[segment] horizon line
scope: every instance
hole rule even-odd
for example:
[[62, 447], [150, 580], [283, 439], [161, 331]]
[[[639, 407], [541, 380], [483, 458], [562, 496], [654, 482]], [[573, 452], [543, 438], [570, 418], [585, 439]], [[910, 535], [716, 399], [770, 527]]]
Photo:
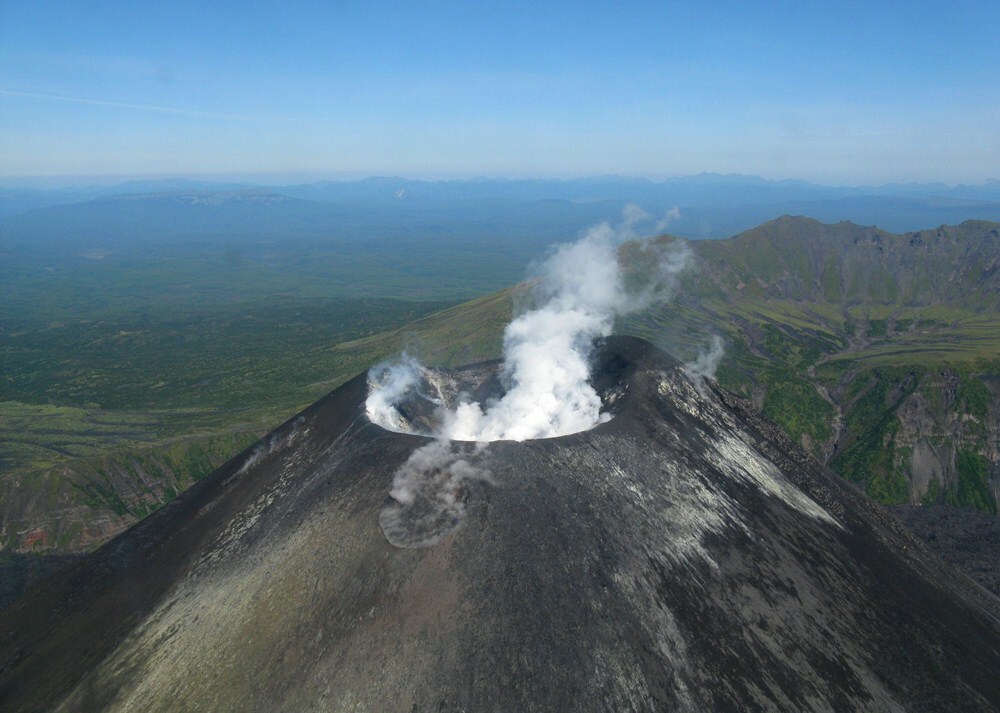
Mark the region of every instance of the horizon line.
[[[567, 183], [575, 181], [600, 180], [642, 181], [657, 185], [679, 180], [706, 177], [726, 179], [751, 179], [773, 184], [784, 183], [798, 183], [827, 188], [860, 188], [940, 186], [951, 188], [964, 187], [984, 187], [1000, 183], [1000, 179], [991, 177], [979, 181], [909, 180], [893, 180], [872, 183], [824, 182], [795, 177], [769, 178], [756, 174], [733, 172], [723, 173], [715, 171], [657, 176], [623, 173], [601, 173], [570, 175], [506, 175], [466, 174], [451, 176], [444, 174], [420, 174], [405, 172], [368, 173], [353, 171], [346, 172], [288, 171], [248, 171], [235, 173], [221, 172], [46, 174], [0, 176], [0, 189], [20, 189], [52, 190], [110, 186], [132, 182], [159, 182], [182, 181], [213, 183], [245, 183], [249, 187], [275, 187], [296, 184], [342, 183], [347, 184], [379, 179], [426, 183], [495, 182], [542, 182]], [[20, 185], [31, 184], [50, 184], [42, 186]]]

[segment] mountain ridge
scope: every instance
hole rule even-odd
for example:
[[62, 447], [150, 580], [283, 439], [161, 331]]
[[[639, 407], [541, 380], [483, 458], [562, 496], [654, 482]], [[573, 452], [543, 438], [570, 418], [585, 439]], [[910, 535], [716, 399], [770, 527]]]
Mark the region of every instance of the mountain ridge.
[[[978, 220], [968, 220], [956, 226], [946, 226], [897, 234], [871, 226], [862, 226], [846, 221], [831, 225], [803, 216], [782, 216], [726, 240], [698, 246], [700, 257], [717, 262], [739, 258], [742, 251], [755, 252], [756, 263], [750, 261], [748, 255], [742, 255], [748, 270], [764, 271], [758, 266], [769, 261], [773, 269], [780, 268], [784, 279], [778, 283], [787, 288], [780, 294], [765, 290], [760, 296], [811, 301], [828, 301], [848, 307], [864, 303], [897, 304], [901, 307], [930, 305], [919, 297], [941, 286], [941, 279], [931, 279], [931, 273], [955, 266], [967, 270], [980, 270], [980, 276], [947, 273], [946, 283], [961, 283], [967, 278], [991, 283], [1000, 265], [1000, 224]], [[831, 285], [823, 283], [830, 260], [838, 262], [839, 278]], [[874, 259], [880, 263], [881, 270], [859, 275], [842, 273], [860, 270]], [[974, 307], [992, 310], [995, 305], [980, 302], [986, 295], [978, 294], [970, 300]], [[800, 281], [808, 276], [819, 277], [810, 285], [816, 289], [811, 293], [803, 292], [804, 284]], [[955, 295], [938, 295], [937, 301], [955, 302]], [[789, 284], [788, 277], [799, 279], [798, 285]], [[849, 248], [855, 252], [866, 250], [864, 254], [848, 255]], [[944, 260], [944, 264], [931, 264], [932, 260]], [[866, 285], [870, 292], [859, 295]], [[828, 289], [839, 286], [839, 294]], [[831, 253], [835, 244], [840, 254]], [[746, 288], [753, 291], [753, 283]]]
[[[28, 209], [91, 200], [118, 193], [138, 195], [174, 190], [183, 191], [197, 190], [228, 192], [239, 190], [264, 190], [304, 200], [315, 200], [349, 212], [386, 210], [434, 211], [438, 220], [457, 221], [470, 219], [464, 213], [477, 208], [488, 210], [542, 201], [562, 200], [576, 206], [602, 202], [615, 205], [613, 209], [599, 215], [598, 220], [612, 220], [623, 204], [638, 204], [660, 216], [678, 207], [682, 214], [674, 219], [673, 229], [688, 238], [725, 237], [786, 212], [805, 212], [831, 222], [848, 217], [860, 222], [879, 224], [894, 230], [914, 229], [923, 225], [958, 222], [967, 217], [1000, 219], [1000, 183], [947, 186], [940, 184], [865, 186], [827, 186], [794, 179], [773, 181], [754, 176], [705, 174], [657, 180], [623, 176], [560, 179], [521, 179], [417, 180], [398, 177], [373, 177], [352, 181], [321, 181], [297, 184], [212, 182], [184, 180], [136, 181], [101, 187], [55, 190], [0, 188], [0, 217], [21, 213]], [[562, 217], [563, 224], [575, 230], [583, 215], [568, 213]], [[530, 228], [508, 216], [508, 227], [516, 231]], [[328, 227], [340, 224], [331, 216]]]

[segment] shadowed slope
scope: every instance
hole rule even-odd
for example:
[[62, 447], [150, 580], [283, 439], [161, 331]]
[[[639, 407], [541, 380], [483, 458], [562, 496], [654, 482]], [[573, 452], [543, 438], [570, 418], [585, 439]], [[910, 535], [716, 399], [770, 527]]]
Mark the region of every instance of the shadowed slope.
[[641, 340], [613, 337], [598, 352], [595, 382], [624, 388], [617, 417], [589, 431], [548, 440], [490, 443], [477, 457], [496, 482], [471, 482], [465, 492], [467, 517], [432, 548], [396, 549], [383, 538], [378, 519], [395, 471], [426, 438], [384, 431], [364, 418], [365, 379], [353, 379], [173, 502], [65, 573], [43, 584], [0, 616], [0, 697], [6, 710], [726, 710], [910, 710], [987, 709], [1000, 706], [1000, 629], [996, 598], [944, 567], [898, 525], [816, 464], [779, 432], [725, 392], [696, 389], [673, 360]]

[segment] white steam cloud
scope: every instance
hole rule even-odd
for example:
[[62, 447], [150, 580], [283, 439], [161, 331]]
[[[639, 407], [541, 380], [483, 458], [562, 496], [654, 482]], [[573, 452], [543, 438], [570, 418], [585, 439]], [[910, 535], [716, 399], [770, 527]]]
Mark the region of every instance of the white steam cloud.
[[684, 369], [688, 376], [692, 379], [700, 391], [703, 387], [703, 378], [714, 378], [720, 362], [724, 354], [724, 343], [721, 337], [713, 334], [707, 349], [703, 349], [694, 360], [685, 364]]
[[[371, 371], [366, 409], [369, 420], [390, 430], [423, 433], [439, 439], [415, 451], [394, 477], [390, 503], [382, 512], [379, 523], [390, 542], [402, 546], [427, 546], [461, 521], [466, 483], [471, 480], [491, 480], [488, 471], [475, 463], [483, 448], [453, 443], [548, 438], [587, 430], [611, 417], [601, 413], [602, 400], [590, 382], [590, 360], [596, 339], [610, 335], [616, 318], [672, 296], [679, 275], [691, 258], [685, 243], [640, 243], [632, 252], [633, 263], [625, 270], [619, 260], [618, 245], [637, 238], [636, 226], [653, 220], [637, 206], [627, 205], [620, 225], [601, 224], [591, 229], [577, 242], [558, 246], [536, 270], [534, 306], [518, 316], [505, 328], [500, 378], [506, 389], [501, 397], [483, 403], [463, 394], [451, 405], [434, 390], [443, 377], [406, 355], [394, 363], [381, 365]], [[430, 428], [421, 427], [400, 403], [415, 396], [436, 405], [437, 414]], [[657, 228], [680, 215], [676, 208], [657, 224]]]
[[682, 217], [679, 207], [675, 206], [666, 213], [663, 218], [658, 221], [655, 227], [655, 231], [657, 234], [662, 233], [674, 222]]
[[470, 461], [480, 455], [483, 446], [477, 445], [470, 450], [444, 440], [435, 440], [413, 452], [408, 459], [396, 472], [390, 494], [393, 501], [380, 512], [379, 520], [382, 531], [391, 544], [401, 547], [426, 547], [434, 544], [444, 535], [456, 527], [465, 515], [464, 496], [471, 481], [493, 482], [490, 472], [480, 465], [475, 465]]
[[423, 373], [428, 371], [415, 359], [404, 351], [398, 362], [381, 364], [371, 369], [368, 378], [369, 394], [366, 400], [366, 412], [370, 420], [394, 431], [408, 431], [397, 407], [398, 402], [409, 393], [419, 387]]
[[256, 445], [235, 474], [237, 476], [243, 475], [263, 459], [295, 442], [300, 434], [301, 425], [306, 421], [301, 415], [292, 424], [290, 430], [282, 434], [276, 431], [269, 435], [266, 439], [262, 440]]
[[[466, 400], [442, 412], [437, 430], [428, 434], [449, 440], [473, 441], [520, 440], [554, 437], [588, 429], [608, 418], [600, 413], [602, 401], [590, 382], [589, 362], [595, 339], [610, 335], [615, 318], [672, 296], [678, 275], [688, 263], [691, 254], [683, 242], [664, 246], [646, 243], [637, 248], [644, 264], [632, 272], [639, 277], [628, 288], [617, 250], [619, 243], [636, 238], [635, 225], [650, 220], [650, 216], [633, 204], [625, 207], [621, 224], [615, 227], [605, 223], [589, 230], [577, 243], [559, 245], [537, 271], [536, 306], [514, 319], [504, 332], [502, 378], [508, 388], [502, 398], [489, 404]], [[399, 363], [374, 369], [366, 408], [370, 420], [392, 430], [411, 430], [400, 426], [405, 422], [397, 408], [400, 399], [415, 389], [429, 371], [406, 355]]]

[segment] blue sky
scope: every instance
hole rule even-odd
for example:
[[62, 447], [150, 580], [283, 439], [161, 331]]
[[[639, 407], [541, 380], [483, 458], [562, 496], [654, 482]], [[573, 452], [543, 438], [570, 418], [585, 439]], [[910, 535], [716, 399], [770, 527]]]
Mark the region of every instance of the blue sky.
[[904, 181], [978, 182], [1000, 176], [1000, 2], [773, 2], [545, 3], [456, 3], [59, 2], [0, 0], [0, 176], [198, 175], [338, 178], [388, 173], [412, 177], [638, 175], [656, 178], [709, 171], [841, 183]]

